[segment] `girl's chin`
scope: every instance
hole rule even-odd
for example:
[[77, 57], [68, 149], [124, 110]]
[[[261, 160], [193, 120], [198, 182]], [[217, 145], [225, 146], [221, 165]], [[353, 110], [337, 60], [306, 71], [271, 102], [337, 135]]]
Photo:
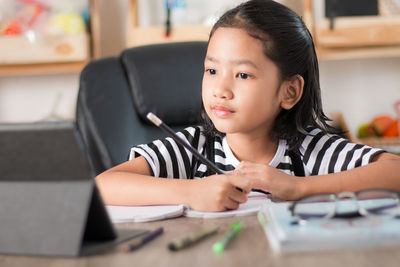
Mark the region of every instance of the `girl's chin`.
[[228, 133], [233, 133], [237, 131], [238, 130], [237, 125], [233, 125], [230, 123], [215, 123], [214, 121], [214, 125], [215, 127], [219, 132], [227, 134]]

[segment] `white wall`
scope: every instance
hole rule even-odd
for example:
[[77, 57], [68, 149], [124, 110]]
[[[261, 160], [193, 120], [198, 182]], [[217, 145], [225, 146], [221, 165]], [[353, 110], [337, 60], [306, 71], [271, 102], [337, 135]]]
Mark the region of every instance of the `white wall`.
[[55, 118], [72, 120], [75, 115], [76, 98], [78, 90], [78, 74], [66, 74], [62, 75], [49, 75], [0, 77], [0, 122], [13, 122], [36, 121], [46, 119], [51, 119]]
[[[393, 104], [395, 100], [400, 100], [400, 57], [391, 59], [368, 59], [358, 60], [324, 61], [320, 63], [323, 104], [326, 112], [337, 111], [343, 112], [352, 132], [354, 132], [361, 123], [370, 120], [373, 116], [383, 113], [388, 113], [394, 115]], [[39, 120], [48, 116], [54, 108], [56, 114], [60, 117], [66, 119], [73, 119], [75, 115], [75, 104], [78, 87], [79, 74], [49, 75], [0, 77], [0, 121], [32, 121]], [[101, 50], [103, 56], [117, 55], [124, 47], [127, 0], [100, 0], [102, 22]], [[141, 23], [154, 23], [151, 16], [155, 14], [154, 7], [149, 4], [149, 0], [139, 0], [143, 3], [142, 11], [150, 15], [141, 17]], [[293, 0], [287, 0], [282, 2], [297, 3]], [[212, 6], [216, 1], [207, 0]], [[161, 0], [153, 0], [157, 3]]]
[[352, 60], [330, 61], [322, 61], [320, 65], [321, 83], [323, 103], [326, 111], [341, 111], [344, 115], [351, 132], [354, 134], [361, 123], [370, 121], [373, 117], [385, 113], [395, 116], [396, 114], [393, 106], [395, 101], [400, 99], [400, 58], [393, 58], [391, 59], [372, 59]]

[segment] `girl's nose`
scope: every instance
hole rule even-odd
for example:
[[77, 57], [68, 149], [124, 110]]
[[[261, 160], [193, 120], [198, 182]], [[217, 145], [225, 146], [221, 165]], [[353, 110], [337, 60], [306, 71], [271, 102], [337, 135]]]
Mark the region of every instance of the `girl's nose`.
[[214, 89], [213, 93], [214, 97], [226, 99], [230, 99], [233, 97], [232, 86], [231, 82], [225, 79], [222, 79], [216, 83]]

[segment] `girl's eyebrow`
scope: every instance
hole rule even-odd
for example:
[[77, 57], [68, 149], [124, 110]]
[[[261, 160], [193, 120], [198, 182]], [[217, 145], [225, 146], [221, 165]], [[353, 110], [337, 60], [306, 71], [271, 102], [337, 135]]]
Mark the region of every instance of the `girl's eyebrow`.
[[258, 65], [253, 62], [253, 61], [245, 59], [237, 59], [235, 60], [230, 60], [230, 62], [236, 65], [248, 65], [256, 69], [259, 69]]
[[218, 62], [218, 60], [213, 57], [207, 55], [205, 59], [205, 61]]
[[[234, 60], [229, 60], [230, 63], [237, 65], [248, 65], [256, 69], [259, 69], [259, 66], [252, 61], [251, 60], [243, 59], [232, 59]], [[211, 56], [206, 56], [205, 60], [208, 61], [215, 62], [213, 63], [217, 63], [220, 61], [215, 58]]]

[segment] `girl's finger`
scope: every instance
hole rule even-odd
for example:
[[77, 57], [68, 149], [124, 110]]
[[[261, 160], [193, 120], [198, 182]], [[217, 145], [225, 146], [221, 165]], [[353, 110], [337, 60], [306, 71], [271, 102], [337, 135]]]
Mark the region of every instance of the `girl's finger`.
[[243, 191], [238, 190], [238, 188], [236, 187], [232, 187], [232, 188], [229, 192], [229, 193], [228, 197], [234, 201], [239, 203], [243, 203], [247, 201], [248, 197], [247, 196], [248, 192], [241, 190]]
[[252, 180], [247, 177], [243, 175], [231, 175], [230, 180], [230, 181], [234, 187], [239, 188], [243, 191], [241, 192], [247, 193], [251, 191], [253, 182], [252, 181]]
[[236, 210], [238, 208], [240, 203], [236, 202], [238, 201], [232, 200], [232, 199], [228, 197], [225, 202], [224, 205], [227, 210]]

